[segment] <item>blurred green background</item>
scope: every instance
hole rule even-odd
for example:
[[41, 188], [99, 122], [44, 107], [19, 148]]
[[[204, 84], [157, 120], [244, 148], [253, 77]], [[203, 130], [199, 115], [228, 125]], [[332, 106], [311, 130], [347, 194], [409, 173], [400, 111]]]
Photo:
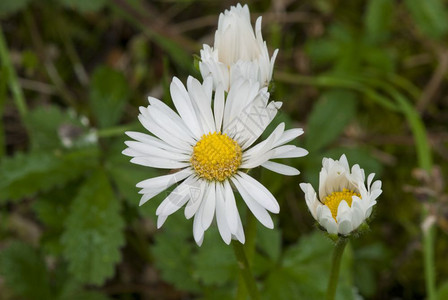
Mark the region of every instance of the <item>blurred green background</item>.
[[[192, 238], [192, 222], [185, 220], [181, 211], [170, 217], [161, 230], [155, 230], [155, 209], [166, 193], [139, 208], [136, 182], [165, 173], [131, 164], [122, 154], [125, 130], [145, 130], [137, 122], [138, 106], [147, 105], [146, 96], [158, 97], [171, 105], [168, 89], [172, 77], [177, 75], [184, 83], [188, 75], [200, 76], [193, 63], [203, 43], [212, 44], [219, 13], [237, 3], [232, 1], [170, 0], [151, 1], [133, 0], [0, 0], [0, 114], [0, 299], [54, 300], [155, 299], [233, 299], [239, 277], [232, 248], [223, 243], [215, 227], [207, 231], [203, 247], [197, 247]], [[288, 162], [303, 172], [299, 177], [286, 177], [264, 170], [253, 171], [276, 197], [281, 207], [274, 231], [258, 226], [254, 267], [263, 299], [323, 299], [328, 278], [332, 243], [316, 226], [306, 207], [299, 182], [311, 182], [316, 188], [322, 157], [338, 158], [346, 152], [350, 164], [357, 163], [383, 181], [383, 194], [374, 210], [369, 232], [352, 240], [344, 255], [337, 299], [425, 299], [425, 289], [422, 256], [422, 211], [426, 209], [436, 222], [435, 262], [438, 299], [448, 299], [448, 198], [444, 181], [448, 166], [448, 0], [389, 0], [351, 1], [331, 0], [271, 1], [248, 1], [254, 23], [256, 16], [263, 15], [263, 34], [271, 52], [279, 48], [271, 91], [272, 98], [284, 103], [275, 123], [283, 121], [290, 127], [304, 127], [305, 133], [296, 143], [311, 152], [307, 157]], [[417, 168], [423, 164], [416, 154], [426, 147], [424, 132], [414, 139], [419, 116], [424, 123], [436, 171], [428, 175]], [[245, 214], [245, 206], [241, 204], [240, 213]]]

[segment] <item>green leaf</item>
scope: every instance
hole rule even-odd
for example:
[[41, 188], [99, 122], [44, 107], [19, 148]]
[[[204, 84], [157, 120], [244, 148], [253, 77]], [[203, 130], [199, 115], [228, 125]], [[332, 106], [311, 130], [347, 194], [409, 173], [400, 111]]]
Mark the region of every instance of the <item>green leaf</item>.
[[314, 106], [312, 111], [308, 120], [308, 127], [306, 131], [306, 148], [309, 152], [313, 152], [323, 148], [335, 140], [342, 132], [346, 126], [352, 119], [355, 115], [356, 109], [356, 95], [352, 92], [344, 90], [330, 90], [323, 93], [322, 95]]
[[13, 14], [23, 9], [27, 6], [30, 1], [31, 0], [3, 0], [1, 1], [0, 2], [0, 17], [5, 17]]
[[106, 66], [100, 66], [94, 71], [91, 82], [91, 87], [89, 97], [89, 103], [90, 107], [99, 127], [103, 128], [115, 125], [120, 119], [123, 112], [123, 109], [129, 97], [130, 92], [128, 84], [124, 75], [120, 72]]
[[405, 0], [405, 3], [411, 14], [418, 28], [426, 35], [435, 39], [441, 40], [446, 37], [448, 30], [448, 15], [447, 10], [443, 1], [441, 0], [427, 0], [423, 1], [419, 0]]
[[446, 281], [438, 288], [437, 295], [437, 300], [443, 300], [448, 299], [448, 281]]
[[58, 186], [62, 186], [68, 182], [82, 175], [88, 169], [93, 167], [97, 162], [97, 152], [95, 148], [90, 149], [85, 149], [64, 153], [57, 152], [53, 153], [47, 152], [39, 152], [26, 154], [22, 153], [18, 153], [13, 157], [5, 157], [0, 164], [0, 197], [1, 201], [18, 199], [22, 197], [34, 194], [40, 191], [45, 191]]
[[222, 285], [231, 282], [235, 282], [237, 277], [238, 271], [235, 256], [231, 246], [226, 245], [223, 241], [215, 225], [206, 231], [203, 244], [198, 250], [197, 254], [193, 257], [194, 267], [194, 277], [199, 279], [205, 286], [214, 285]]
[[365, 23], [368, 39], [373, 42], [377, 42], [384, 41], [388, 37], [390, 33], [394, 10], [394, 1], [386, 0], [372, 0], [368, 2], [367, 10], [365, 17]]
[[52, 299], [50, 291], [49, 279], [45, 263], [42, 257], [30, 246], [21, 242], [14, 242], [1, 252], [0, 253], [0, 273], [4, 279], [8, 287], [18, 295], [25, 299], [34, 300], [43, 300]]
[[94, 12], [99, 10], [103, 8], [107, 2], [105, 1], [107, 0], [58, 0], [65, 6], [85, 13], [88, 12]]
[[69, 263], [69, 272], [79, 281], [97, 285], [101, 285], [107, 278], [111, 277], [114, 273], [115, 264], [121, 260], [120, 248], [124, 243], [124, 233], [123, 235], [124, 222], [120, 214], [120, 203], [115, 197], [106, 176], [103, 171], [97, 169], [86, 181], [71, 205], [69, 215], [66, 222], [66, 229], [62, 237], [62, 241], [64, 248], [64, 254]]
[[[298, 243], [286, 250], [283, 260], [283, 264], [271, 273], [266, 280], [262, 299], [324, 299], [328, 280], [331, 262], [331, 257], [334, 245], [331, 241], [320, 232], [316, 232], [307, 236], [303, 236]], [[353, 299], [351, 287], [351, 276], [352, 255], [349, 247], [346, 247], [342, 260], [339, 282], [336, 299]]]
[[200, 286], [193, 277], [194, 267], [192, 261], [193, 251], [197, 246], [191, 242], [192, 230], [192, 222], [184, 218], [183, 214], [176, 213], [170, 216], [166, 222], [162, 230], [157, 232], [155, 236], [155, 244], [151, 247], [151, 251], [154, 257], [155, 266], [160, 270], [162, 278], [166, 281], [174, 285], [177, 289], [195, 292], [200, 291]]

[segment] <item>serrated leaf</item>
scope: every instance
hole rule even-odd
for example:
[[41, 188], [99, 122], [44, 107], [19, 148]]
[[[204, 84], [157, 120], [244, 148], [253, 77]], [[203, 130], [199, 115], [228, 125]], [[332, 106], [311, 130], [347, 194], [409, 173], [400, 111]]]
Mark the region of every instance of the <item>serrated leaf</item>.
[[97, 169], [86, 181], [80, 190], [77, 196], [72, 203], [69, 215], [66, 222], [66, 229], [62, 237], [62, 243], [64, 247], [64, 255], [69, 263], [69, 272], [79, 281], [97, 285], [101, 285], [105, 280], [113, 275], [115, 266], [121, 259], [120, 247], [124, 244], [124, 233], [123, 235], [124, 222], [120, 214], [120, 203], [115, 197], [106, 176], [103, 171]]
[[193, 275], [194, 267], [192, 261], [193, 251], [196, 246], [191, 243], [192, 228], [191, 221], [186, 220], [182, 214], [177, 213], [170, 216], [167, 221], [162, 230], [157, 232], [155, 236], [155, 244], [151, 247], [151, 251], [155, 259], [154, 260], [156, 267], [160, 270], [162, 278], [173, 285], [180, 290], [184, 290], [194, 292], [200, 291], [200, 285], [194, 280]]
[[1, 1], [0, 2], [0, 17], [6, 17], [19, 11], [23, 9], [27, 6], [30, 1], [31, 0], [3, 0]]
[[114, 125], [119, 121], [123, 111], [124, 105], [125, 105], [130, 93], [126, 79], [122, 73], [106, 66], [99, 66], [94, 72], [92, 77], [89, 98], [89, 104], [99, 127], [104, 128]]
[[222, 240], [216, 226], [214, 226], [206, 231], [203, 245], [197, 249], [197, 254], [193, 257], [194, 267], [194, 277], [199, 279], [205, 286], [214, 285], [223, 285], [230, 282], [236, 282], [238, 277], [238, 270], [236, 262], [236, 259], [231, 246], [226, 245]]
[[385, 40], [388, 36], [390, 32], [393, 16], [394, 10], [394, 1], [386, 0], [372, 0], [368, 2], [367, 9], [365, 17], [365, 23], [368, 39], [373, 42], [377, 42]]
[[342, 90], [331, 90], [323, 93], [322, 95], [314, 106], [312, 111], [308, 120], [308, 126], [306, 132], [306, 149], [310, 152], [318, 151], [331, 143], [341, 134], [345, 127], [352, 119], [355, 115], [356, 109], [356, 96], [353, 92]]
[[435, 39], [441, 40], [447, 36], [448, 30], [448, 15], [447, 10], [443, 1], [439, 0], [427, 0], [423, 1], [419, 0], [405, 0], [405, 3], [411, 14], [418, 28], [426, 35]]
[[64, 153], [38, 152], [25, 154], [20, 152], [13, 157], [7, 157], [3, 158], [0, 164], [0, 197], [1, 201], [12, 200], [47, 190], [54, 187], [61, 186], [83, 174], [88, 169], [93, 167], [97, 162], [97, 150], [93, 148], [91, 149], [85, 149]]
[[[286, 250], [282, 264], [268, 276], [263, 293], [263, 299], [324, 299], [330, 271], [331, 257], [334, 246], [333, 243], [320, 232], [315, 232], [307, 236], [303, 236], [298, 243], [292, 246]], [[351, 276], [352, 255], [349, 247], [346, 247], [342, 260], [341, 269], [336, 299], [353, 299], [351, 287]]]
[[14, 242], [1, 252], [0, 253], [0, 273], [4, 279], [8, 287], [18, 295], [25, 299], [34, 300], [46, 300], [51, 298], [49, 279], [45, 263], [41, 256], [30, 246], [21, 242]]
[[98, 11], [99, 10], [103, 8], [107, 2], [105, 1], [107, 0], [59, 0], [64, 6], [77, 10], [81, 12], [85, 12], [85, 13]]

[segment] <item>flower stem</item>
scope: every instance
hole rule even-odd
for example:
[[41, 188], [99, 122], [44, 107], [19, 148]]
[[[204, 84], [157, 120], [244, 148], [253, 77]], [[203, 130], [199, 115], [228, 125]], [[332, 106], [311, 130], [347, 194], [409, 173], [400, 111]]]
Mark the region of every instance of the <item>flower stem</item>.
[[330, 276], [328, 285], [327, 290], [327, 295], [326, 299], [331, 300], [335, 299], [335, 297], [338, 281], [340, 269], [341, 259], [346, 245], [349, 239], [347, 238], [339, 238], [335, 246], [332, 259], [332, 264]]
[[[237, 241], [232, 241], [232, 244], [237, 261], [241, 276], [245, 284], [245, 286], [252, 300], [259, 300], [260, 298], [256, 283], [251, 270], [249, 263], [248, 257], [245, 250], [243, 246], [244, 245]], [[238, 294], [237, 295], [238, 299], [245, 299], [245, 293], [241, 291], [241, 286], [239, 286]]]

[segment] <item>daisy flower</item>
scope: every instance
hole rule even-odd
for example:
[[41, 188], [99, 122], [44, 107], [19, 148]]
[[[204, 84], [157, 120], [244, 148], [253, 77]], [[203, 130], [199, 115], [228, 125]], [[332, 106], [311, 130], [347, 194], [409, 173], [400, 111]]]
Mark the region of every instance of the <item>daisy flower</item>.
[[284, 123], [279, 124], [267, 139], [255, 145], [255, 143], [275, 116], [282, 103], [272, 101], [268, 103], [269, 95], [266, 88], [260, 89], [258, 82], [252, 82], [241, 79], [231, 87], [226, 98], [223, 88], [220, 84], [214, 94], [212, 78], [207, 78], [202, 84], [193, 77], [188, 77], [187, 90], [178, 78], [174, 78], [170, 86], [170, 93], [177, 113], [159, 100], [149, 96], [149, 107], [140, 107], [139, 120], [152, 135], [136, 132], [126, 132], [128, 136], [136, 141], [126, 141], [127, 148], [122, 153], [132, 157], [131, 162], [148, 167], [175, 170], [170, 174], [145, 180], [137, 184], [142, 195], [140, 206], [163, 191], [176, 184], [175, 188], [157, 208], [157, 227], [160, 228], [169, 216], [185, 205], [184, 213], [187, 219], [194, 217], [193, 228], [194, 238], [198, 245], [202, 243], [205, 231], [210, 227], [215, 215], [220, 235], [228, 245], [233, 237], [244, 244], [245, 238], [233, 191], [234, 186], [252, 213], [266, 227], [273, 228], [273, 222], [268, 212], [279, 213], [279, 205], [273, 195], [258, 181], [247, 174], [247, 170], [260, 166], [284, 175], [298, 175], [299, 171], [295, 168], [270, 160], [274, 159], [300, 157], [306, 155], [307, 151], [293, 145], [284, 145], [303, 133], [302, 129], [285, 130]]
[[372, 183], [375, 173], [370, 174], [367, 179], [367, 187], [365, 184], [365, 173], [357, 163], [350, 169], [346, 156], [342, 155], [339, 160], [334, 160], [330, 158], [323, 158], [323, 166], [320, 172], [319, 181], [319, 199], [311, 184], [307, 183], [301, 183], [300, 186], [305, 195], [307, 205], [314, 219], [331, 234], [339, 234], [347, 236], [353, 231], [357, 229], [371, 214], [373, 206], [377, 203], [376, 199], [382, 192], [380, 179]]
[[215, 88], [221, 83], [227, 92], [233, 83], [241, 77], [259, 82], [261, 86], [268, 86], [272, 77], [273, 67], [278, 52], [277, 48], [270, 59], [266, 43], [262, 38], [261, 27], [262, 17], [258, 18], [255, 25], [255, 32], [251, 25], [249, 9], [247, 5], [242, 6], [239, 4], [220, 14], [213, 48], [205, 44], [200, 52], [201, 56], [201, 62], [199, 63], [200, 71], [203, 77], [212, 76]]

